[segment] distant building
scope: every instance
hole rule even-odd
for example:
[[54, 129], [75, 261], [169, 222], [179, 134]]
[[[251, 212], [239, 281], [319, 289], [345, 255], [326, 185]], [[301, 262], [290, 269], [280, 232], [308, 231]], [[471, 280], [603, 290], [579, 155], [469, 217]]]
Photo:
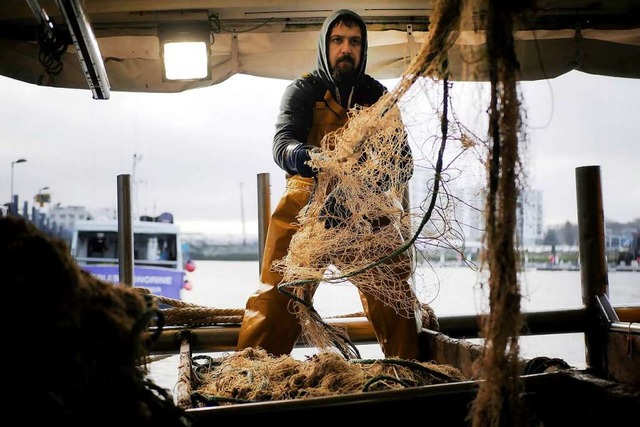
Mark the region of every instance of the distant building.
[[90, 214], [84, 206], [62, 206], [58, 204], [50, 207], [48, 215], [49, 226], [55, 223], [56, 227], [61, 227], [65, 229], [71, 229], [73, 226], [76, 220], [82, 220], [91, 218]]
[[544, 236], [544, 224], [543, 211], [542, 192], [539, 190], [524, 190], [521, 194], [518, 202], [517, 219], [517, 234], [519, 242], [525, 247], [540, 244], [542, 244]]
[[101, 220], [115, 220], [119, 217], [117, 215], [117, 211], [115, 208], [105, 207], [95, 208], [91, 210], [90, 215], [90, 219]]
[[[455, 226], [464, 240], [466, 246], [477, 246], [482, 240], [485, 229], [484, 207], [486, 202], [486, 190], [484, 186], [472, 185], [460, 179], [449, 184], [449, 190], [452, 196], [449, 201], [451, 206], [448, 219], [455, 222]], [[538, 190], [528, 189], [521, 192], [517, 205], [516, 217], [516, 237], [519, 244], [524, 247], [541, 244], [544, 237], [544, 214], [542, 196], [542, 191]], [[431, 171], [425, 169], [416, 169], [410, 184], [410, 200], [415, 213], [424, 213], [429, 200], [427, 184], [432, 177], [428, 175]], [[414, 229], [418, 225], [421, 219], [416, 216], [414, 223]], [[419, 206], [423, 206], [423, 209], [415, 209]]]

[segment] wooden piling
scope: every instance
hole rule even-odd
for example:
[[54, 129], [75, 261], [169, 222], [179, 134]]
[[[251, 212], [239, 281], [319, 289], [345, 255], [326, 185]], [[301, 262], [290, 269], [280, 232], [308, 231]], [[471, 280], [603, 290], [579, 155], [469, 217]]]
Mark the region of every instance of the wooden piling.
[[605, 252], [604, 217], [600, 171], [600, 166], [585, 166], [576, 168], [577, 213], [578, 217], [579, 249], [582, 294], [582, 298], [587, 314], [587, 324], [585, 334], [586, 363], [596, 376], [604, 377], [606, 370], [606, 331], [601, 323], [598, 304], [599, 297], [608, 295], [608, 282], [606, 256]]

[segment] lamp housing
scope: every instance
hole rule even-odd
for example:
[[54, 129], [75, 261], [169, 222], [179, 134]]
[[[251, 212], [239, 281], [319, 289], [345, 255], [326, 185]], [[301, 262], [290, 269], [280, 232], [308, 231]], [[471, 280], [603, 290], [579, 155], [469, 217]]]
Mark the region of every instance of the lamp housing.
[[162, 77], [164, 82], [179, 81], [202, 81], [211, 80], [210, 50], [212, 43], [212, 35], [210, 23], [206, 22], [187, 22], [159, 24], [158, 29], [158, 36], [160, 44], [160, 53], [162, 60]]

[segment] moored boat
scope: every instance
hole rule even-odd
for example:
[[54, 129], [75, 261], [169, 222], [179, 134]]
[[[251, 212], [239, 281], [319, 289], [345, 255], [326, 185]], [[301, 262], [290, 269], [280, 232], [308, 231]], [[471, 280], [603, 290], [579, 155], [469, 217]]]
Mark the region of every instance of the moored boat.
[[[181, 299], [181, 290], [190, 288], [186, 272], [187, 264], [192, 264], [188, 268], [193, 268], [191, 259], [184, 259], [182, 239], [179, 226], [170, 222], [157, 221], [153, 218], [145, 218], [152, 221], [133, 221], [133, 259], [134, 265], [133, 286], [147, 288], [151, 293], [174, 299]], [[117, 283], [122, 281], [119, 271], [118, 236], [118, 220], [79, 220], [74, 223], [71, 240], [71, 253], [81, 267], [101, 280]]]

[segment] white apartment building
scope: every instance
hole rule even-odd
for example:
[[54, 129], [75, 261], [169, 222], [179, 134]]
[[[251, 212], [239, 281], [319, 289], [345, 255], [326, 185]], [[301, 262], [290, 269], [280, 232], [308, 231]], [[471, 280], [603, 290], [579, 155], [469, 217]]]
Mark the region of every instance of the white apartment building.
[[[462, 179], [449, 183], [448, 214], [449, 220], [455, 222], [454, 226], [460, 235], [452, 237], [460, 242], [464, 240], [465, 246], [478, 247], [483, 237], [485, 226], [484, 210], [486, 194], [486, 188], [475, 183], [470, 184]], [[517, 206], [517, 212], [516, 237], [521, 246], [526, 247], [542, 243], [544, 236], [544, 216], [542, 191], [533, 189], [526, 189], [521, 192]], [[416, 228], [421, 219], [415, 213], [420, 213], [426, 210], [430, 196], [427, 183], [432, 177], [433, 172], [426, 169], [416, 169], [410, 184], [410, 201], [414, 214], [414, 228]], [[423, 210], [417, 209], [421, 205], [425, 206]]]

